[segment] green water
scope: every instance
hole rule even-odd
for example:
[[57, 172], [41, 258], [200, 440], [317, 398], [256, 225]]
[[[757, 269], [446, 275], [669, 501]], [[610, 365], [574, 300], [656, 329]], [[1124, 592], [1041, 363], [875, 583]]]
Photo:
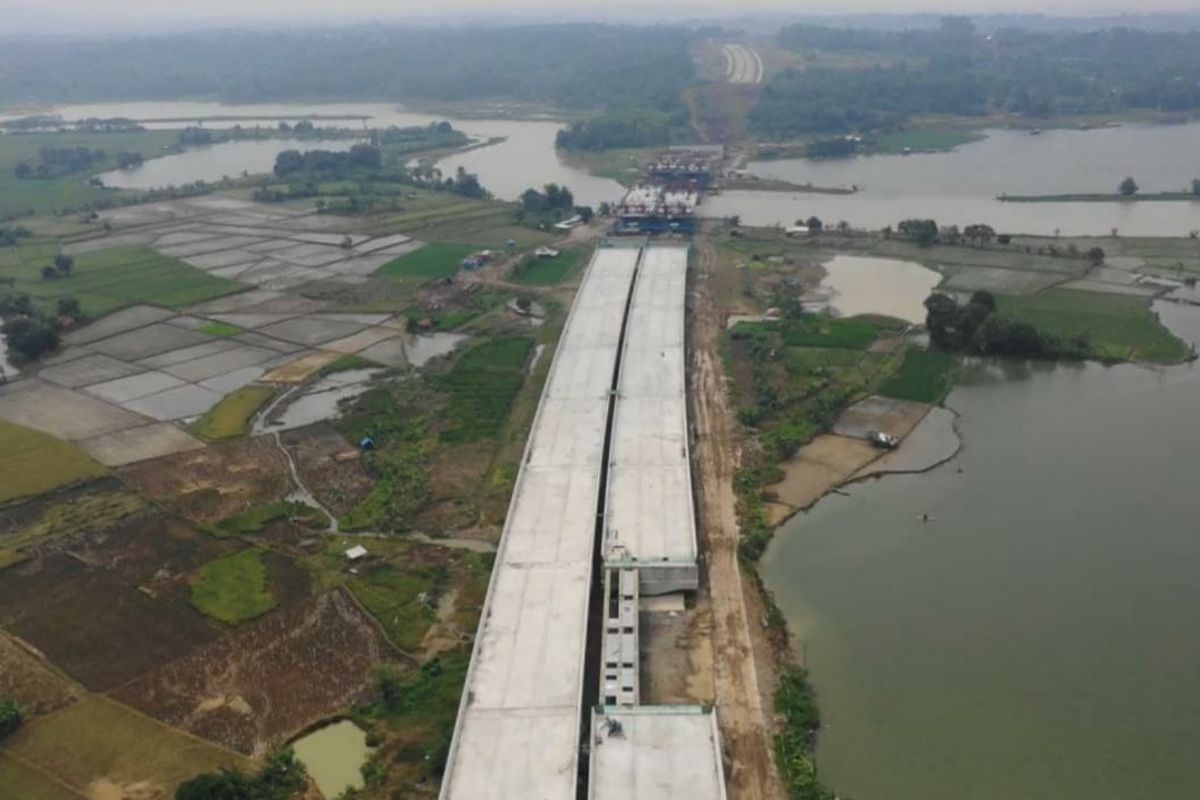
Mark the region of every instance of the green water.
[[894, 477], [849, 488], [849, 497], [831, 496], [781, 530], [763, 562], [763, 573], [807, 654], [826, 724], [818, 751], [818, 767], [831, 787], [858, 800], [1200, 798], [1200, 427], [1200, 368], [980, 365], [970, 366], [947, 403], [960, 412], [966, 448], [956, 459], [927, 475]]
[[337, 797], [348, 789], [361, 789], [365, 783], [360, 769], [370, 755], [365, 733], [352, 722], [344, 720], [319, 729], [297, 740], [293, 745], [296, 757], [303, 763], [324, 797], [330, 800]]

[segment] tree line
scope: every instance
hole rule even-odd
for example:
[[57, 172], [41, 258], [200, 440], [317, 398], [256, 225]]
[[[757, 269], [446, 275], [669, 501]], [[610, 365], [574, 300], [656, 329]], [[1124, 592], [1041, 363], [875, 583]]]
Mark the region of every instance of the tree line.
[[689, 31], [682, 27], [643, 27], [586, 23], [497, 27], [369, 26], [318, 29], [236, 30], [120, 38], [11, 39], [0, 50], [0, 94], [8, 103], [142, 99], [218, 98], [227, 102], [297, 101], [326, 99], [395, 101], [403, 99], [457, 101], [508, 99], [592, 110], [632, 106], [667, 108], [678, 105], [680, 92], [693, 78]]
[[[947, 17], [939, 28], [897, 31], [832, 27], [804, 24], [785, 27], [777, 34], [780, 45], [810, 54], [806, 69], [785, 71], [772, 81], [752, 115], [752, 125], [761, 134], [780, 138], [818, 132], [869, 131], [898, 126], [912, 116], [927, 114], [977, 115], [1000, 111], [1038, 118], [1059, 115], [1118, 113], [1134, 110], [1180, 112], [1200, 109], [1200, 31], [1158, 32], [1119, 28], [1087, 32], [1036, 32], [1015, 28], [1000, 29], [985, 38], [963, 17]], [[877, 59], [875, 64], [859, 68], [839, 69], [822, 66], [821, 53], [853, 52], [856, 58]]]

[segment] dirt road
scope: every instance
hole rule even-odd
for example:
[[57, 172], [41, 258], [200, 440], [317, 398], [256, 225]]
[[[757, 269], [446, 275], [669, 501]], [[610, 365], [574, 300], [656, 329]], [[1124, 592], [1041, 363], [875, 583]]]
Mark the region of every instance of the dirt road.
[[750, 624], [743, 592], [742, 577], [737, 556], [738, 531], [732, 482], [737, 465], [731, 412], [723, 385], [724, 379], [718, 348], [723, 319], [709, 282], [718, 262], [714, 246], [698, 237], [699, 268], [695, 286], [692, 387], [696, 433], [695, 454], [700, 491], [700, 520], [708, 548], [707, 564], [713, 620], [712, 628], [717, 709], [730, 766], [728, 778], [731, 800], [772, 800], [785, 796], [775, 765], [751, 639]]

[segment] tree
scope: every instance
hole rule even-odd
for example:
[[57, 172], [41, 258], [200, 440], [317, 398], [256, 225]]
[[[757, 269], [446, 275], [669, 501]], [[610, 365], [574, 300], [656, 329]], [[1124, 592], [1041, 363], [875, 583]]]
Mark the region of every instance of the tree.
[[2, 739], [16, 730], [20, 725], [23, 718], [19, 708], [14, 700], [10, 698], [0, 698], [0, 739]]
[[15, 176], [20, 179], [30, 178], [33, 173], [33, 169], [28, 162], [21, 161], [15, 166], [14, 171]]
[[54, 257], [54, 266], [60, 275], [66, 277], [70, 275], [74, 265], [74, 261], [73, 257], [60, 253]]
[[57, 330], [42, 318], [34, 316], [23, 316], [6, 320], [0, 329], [10, 350], [29, 360], [34, 360], [57, 347], [59, 340]]
[[80, 319], [83, 315], [79, 301], [75, 297], [68, 296], [57, 299], [57, 308], [58, 316], [73, 319]]
[[1101, 266], [1104, 262], [1106, 255], [1104, 250], [1098, 246], [1092, 246], [1086, 253], [1086, 257], [1093, 266]]
[[900, 235], [914, 242], [921, 247], [929, 247], [937, 241], [938, 229], [937, 223], [931, 219], [908, 219], [899, 223], [897, 228]]
[[584, 224], [590, 224], [594, 218], [595, 215], [593, 209], [589, 206], [575, 206], [575, 212], [580, 218]]
[[823, 231], [823, 222], [818, 216], [812, 215], [804, 223], [811, 233], [819, 233]]
[[1191, 187], [1190, 191], [1192, 195], [1200, 196], [1200, 178], [1194, 178], [1191, 182]]
[[1131, 177], [1126, 177], [1120, 184], [1118, 190], [1121, 196], [1127, 197], [1131, 197], [1139, 191], [1139, 187], [1135, 180]]
[[40, 271], [43, 280], [52, 280], [58, 278], [60, 274], [58, 270], [52, 265], [43, 265]]

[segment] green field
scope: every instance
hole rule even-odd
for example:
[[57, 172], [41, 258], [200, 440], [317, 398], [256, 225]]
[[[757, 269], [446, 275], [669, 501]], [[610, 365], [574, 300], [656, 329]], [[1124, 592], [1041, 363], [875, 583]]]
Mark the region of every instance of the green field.
[[[2, 743], [0, 747], [23, 761], [54, 775], [86, 797], [107, 796], [95, 793], [104, 785], [130, 786], [144, 782], [166, 788], [166, 796], [172, 796], [177, 784], [198, 774], [226, 767], [247, 767], [247, 761], [243, 757], [163, 725], [129, 708], [98, 695], [91, 695], [65, 709], [25, 724]], [[55, 800], [71, 796], [51, 789], [45, 794], [32, 794], [29, 800]], [[0, 797], [25, 800], [25, 795], [4, 795], [7, 784], [0, 782]], [[0, 777], [15, 773], [0, 758]], [[39, 789], [38, 781], [25, 778], [27, 784]]]
[[200, 331], [211, 336], [226, 338], [235, 336], [243, 332], [243, 329], [231, 324], [222, 322], [212, 322], [200, 328]]
[[884, 396], [898, 399], [929, 403], [940, 403], [950, 391], [956, 362], [953, 356], [945, 353], [909, 347], [900, 368], [882, 384], [878, 392]]
[[48, 504], [39, 517], [26, 521], [21, 527], [7, 533], [4, 538], [4, 547], [10, 551], [28, 551], [39, 546], [75, 535], [82, 531], [99, 532], [114, 528], [124, 519], [146, 508], [146, 502], [136, 494], [122, 490], [88, 493], [72, 497], [69, 501]]
[[12, 248], [0, 248], [0, 276], [15, 278], [15, 291], [27, 293], [49, 308], [59, 297], [72, 296], [79, 300], [85, 314], [95, 318], [134, 303], [145, 302], [170, 307], [179, 307], [242, 291], [248, 287], [234, 281], [213, 276], [173, 258], [163, 255], [148, 247], [117, 247], [77, 255], [70, 276], [46, 279], [41, 276], [41, 268], [50, 263], [58, 251], [56, 245], [32, 245]]
[[252, 508], [236, 516], [224, 519], [217, 523], [217, 531], [232, 535], [242, 535], [260, 532], [271, 522], [282, 519], [289, 518], [306, 525], [326, 525], [328, 521], [320, 510], [304, 503], [283, 501], [268, 505]]
[[18, 800], [86, 800], [84, 795], [58, 782], [48, 775], [19, 761], [12, 755], [0, 749], [0, 798]]
[[105, 475], [108, 471], [84, 452], [69, 443], [32, 429], [0, 421], [0, 487], [0, 503], [22, 497], [38, 495], [68, 484]]
[[1031, 324], [1042, 333], [1067, 340], [1083, 335], [1087, 336], [1091, 353], [1101, 359], [1142, 361], [1161, 363], [1176, 363], [1188, 357], [1189, 352], [1185, 345], [1161, 324], [1144, 297], [1063, 289], [1050, 289], [1031, 296], [997, 296], [998, 308], [1005, 315]]
[[884, 318], [860, 317], [842, 319], [819, 315], [806, 315], [802, 318], [757, 322], [741, 322], [733, 329], [735, 337], [753, 338], [777, 334], [788, 347], [824, 347], [842, 349], [862, 350], [871, 345], [882, 331], [898, 329], [898, 323]]
[[434, 243], [385, 264], [378, 269], [376, 274], [391, 277], [426, 279], [452, 276], [457, 273], [464, 259], [477, 250], [471, 245]]
[[907, 148], [914, 151], [949, 151], [959, 146], [983, 139], [984, 135], [966, 131], [931, 129], [914, 129], [881, 134], [872, 138], [870, 150], [885, 154], [903, 153]]
[[585, 251], [578, 249], [561, 250], [557, 257], [546, 259], [534, 258], [523, 265], [515, 269], [510, 279], [514, 283], [529, 285], [551, 285], [559, 283], [575, 272], [588, 255]]
[[144, 131], [124, 133], [49, 133], [0, 135], [0, 218], [53, 213], [80, 208], [112, 196], [114, 191], [87, 186], [88, 172], [58, 178], [42, 179], [33, 178], [18, 179], [13, 172], [21, 160], [35, 166], [39, 161], [39, 152], [42, 147], [71, 148], [80, 146], [103, 150], [108, 156], [93, 173], [115, 169], [117, 152], [139, 152], [147, 159], [163, 153], [164, 148], [176, 142], [177, 131]]
[[223, 622], [235, 624], [259, 617], [275, 607], [276, 602], [266, 586], [266, 568], [262, 561], [263, 551], [251, 548], [210, 562], [203, 567], [191, 587], [191, 602], [199, 610]]
[[442, 440], [456, 442], [474, 441], [498, 435], [507, 419], [514, 399], [524, 381], [524, 368], [535, 341], [530, 337], [509, 336], [496, 338], [470, 349], [460, 357], [449, 373], [439, 377], [439, 385], [450, 394], [449, 425], [442, 433]]
[[240, 389], [227, 396], [190, 426], [190, 432], [207, 441], [217, 441], [245, 436], [249, 431], [251, 418], [275, 395], [275, 390], [269, 387], [252, 385]]
[[400, 649], [410, 653], [418, 652], [423, 638], [436, 619], [432, 609], [421, 602], [421, 595], [430, 596], [439, 581], [438, 570], [431, 568], [401, 568], [390, 566], [380, 566], [353, 580], [348, 585], [355, 595], [383, 626], [388, 636]]

